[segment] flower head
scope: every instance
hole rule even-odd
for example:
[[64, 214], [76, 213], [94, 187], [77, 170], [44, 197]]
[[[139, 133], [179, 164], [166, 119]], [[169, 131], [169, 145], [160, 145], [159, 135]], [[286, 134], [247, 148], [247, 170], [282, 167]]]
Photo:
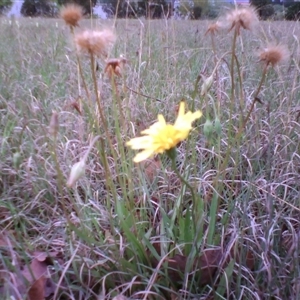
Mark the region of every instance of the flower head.
[[180, 142], [187, 138], [189, 133], [192, 128], [192, 122], [201, 117], [203, 115], [199, 110], [193, 113], [189, 111], [190, 112], [185, 113], [185, 104], [182, 100], [179, 107], [178, 116], [174, 124], [175, 125], [167, 124], [162, 115], [158, 115], [158, 121], [151, 126], [147, 129], [141, 132], [144, 136], [131, 139], [126, 145], [130, 147], [135, 150], [144, 150], [137, 154], [134, 159], [134, 162], [140, 162], [150, 157], [155, 154], [160, 154], [173, 148]]
[[102, 56], [106, 57], [108, 53], [108, 48], [112, 46], [116, 39], [116, 37], [114, 33], [110, 30], [108, 29], [104, 29], [106, 30], [98, 31], [85, 31], [76, 35], [75, 38], [75, 42], [79, 51], [84, 53], [91, 54], [98, 56]]
[[229, 24], [229, 31], [233, 30], [234, 28], [239, 36], [240, 33], [240, 29], [243, 28], [247, 30], [251, 30], [258, 24], [259, 20], [257, 16], [257, 14], [254, 8], [252, 7], [248, 7], [246, 8], [242, 8], [233, 10], [227, 14], [226, 19]]
[[273, 67], [277, 64], [286, 60], [289, 56], [289, 52], [286, 46], [282, 45], [278, 45], [274, 46], [269, 46], [264, 49], [259, 53], [259, 57], [260, 61], [262, 61], [267, 65], [272, 65]]
[[120, 77], [122, 74], [122, 70], [124, 66], [127, 61], [124, 57], [119, 57], [121, 58], [114, 58], [107, 60], [105, 69], [104, 71], [108, 76], [110, 78], [113, 76], [111, 75], [115, 75]]
[[82, 18], [83, 14], [83, 10], [81, 6], [74, 4], [67, 4], [67, 5], [62, 7], [60, 11], [60, 15], [65, 22], [65, 23], [71, 27], [74, 27], [79, 26], [78, 23]]
[[205, 34], [206, 35], [210, 34], [213, 35], [214, 35], [219, 32], [219, 31], [222, 27], [221, 23], [219, 22], [221, 21], [216, 21], [218, 22], [215, 22], [209, 25], [207, 30]]

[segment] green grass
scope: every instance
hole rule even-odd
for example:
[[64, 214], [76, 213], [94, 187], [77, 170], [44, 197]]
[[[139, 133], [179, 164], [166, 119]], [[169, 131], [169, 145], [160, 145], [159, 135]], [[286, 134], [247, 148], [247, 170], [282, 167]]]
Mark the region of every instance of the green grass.
[[[300, 125], [299, 120], [299, 58], [300, 24], [291, 22], [262, 22], [254, 32], [243, 30], [237, 40], [236, 55], [241, 69], [234, 68], [235, 89], [232, 97], [230, 68], [233, 32], [215, 35], [216, 57], [213, 52], [210, 37], [205, 35], [209, 21], [117, 20], [115, 26], [118, 39], [109, 57], [125, 56], [128, 61], [122, 78], [117, 78], [118, 93], [103, 72], [105, 64], [100, 58], [97, 78], [109, 131], [109, 138], [97, 122], [96, 101], [88, 58], [81, 57], [84, 76], [92, 96], [89, 104], [82, 84], [78, 85], [76, 53], [69, 30], [61, 20], [28, 19], [12, 20], [2, 18], [0, 29], [0, 170], [0, 251], [0, 291], [6, 300], [13, 292], [12, 276], [35, 257], [33, 251], [55, 252], [48, 274], [56, 285], [48, 299], [120, 299], [121, 295], [129, 299], [297, 299], [299, 292], [300, 215], [299, 144]], [[201, 109], [203, 116], [195, 125], [189, 139], [178, 147], [176, 164], [180, 173], [193, 188], [196, 195], [194, 200], [188, 186], [181, 182], [171, 168], [171, 161], [164, 155], [140, 164], [132, 163], [135, 152], [125, 147], [125, 142], [153, 123], [160, 112], [170, 123], [176, 119], [176, 108], [182, 98], [190, 109]], [[288, 46], [291, 56], [283, 65], [269, 68], [257, 102], [242, 133], [236, 135], [249, 110], [262, 75], [263, 66], [256, 53], [270, 42], [279, 42]], [[88, 156], [86, 171], [73, 188], [67, 188], [66, 183], [73, 165], [83, 157], [95, 135], [99, 137]], [[200, 96], [203, 78], [197, 83], [197, 76], [209, 77], [221, 55], [225, 55], [218, 68], [218, 74], [206, 96]], [[53, 110], [58, 113], [59, 127], [56, 140], [48, 131]], [[84, 102], [82, 117], [70, 104], [79, 98]], [[93, 20], [93, 29], [111, 26], [114, 22]], [[81, 21], [81, 28], [91, 28], [91, 20]], [[26, 290], [18, 288], [22, 296], [26, 298]], [[123, 117], [118, 109], [121, 102]]]

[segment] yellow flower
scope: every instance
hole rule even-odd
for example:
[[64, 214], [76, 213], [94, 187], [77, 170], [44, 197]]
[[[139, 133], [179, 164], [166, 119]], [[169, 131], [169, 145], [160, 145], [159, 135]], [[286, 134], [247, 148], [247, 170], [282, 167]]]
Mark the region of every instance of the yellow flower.
[[189, 133], [192, 128], [192, 122], [201, 117], [202, 115], [201, 111], [197, 111], [193, 113], [189, 111], [190, 112], [185, 113], [185, 103], [181, 101], [179, 108], [178, 116], [174, 124], [175, 125], [167, 124], [163, 116], [158, 114], [158, 121], [151, 126], [147, 129], [141, 132], [144, 136], [131, 139], [131, 140], [125, 144], [135, 150], [143, 150], [134, 157], [134, 162], [138, 163], [150, 157], [155, 154], [160, 154], [175, 147], [178, 143], [186, 139]]

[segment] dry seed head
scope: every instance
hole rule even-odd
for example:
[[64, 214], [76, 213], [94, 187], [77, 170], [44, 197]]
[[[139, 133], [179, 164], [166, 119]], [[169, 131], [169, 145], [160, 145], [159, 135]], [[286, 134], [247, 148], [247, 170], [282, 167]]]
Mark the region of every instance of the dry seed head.
[[77, 101], [73, 101], [68, 105], [73, 108], [81, 115], [82, 115], [82, 111], [81, 110], [80, 105]]
[[119, 57], [121, 58], [115, 58], [107, 60], [105, 69], [104, 71], [108, 76], [110, 78], [113, 76], [111, 75], [115, 75], [120, 77], [122, 75], [122, 71], [124, 66], [127, 61], [124, 57]]
[[259, 53], [259, 57], [260, 61], [262, 61], [267, 65], [271, 65], [274, 67], [275, 65], [280, 63], [288, 59], [289, 56], [289, 52], [286, 46], [282, 45], [277, 45], [275, 46], [269, 46], [264, 49]]
[[88, 30], [81, 33], [78, 33], [75, 37], [75, 42], [78, 50], [83, 53], [92, 54], [96, 56], [101, 57], [102, 56], [107, 57], [108, 53], [108, 49], [113, 45], [116, 39], [116, 35], [111, 31], [112, 30], [106, 29], [102, 31], [88, 31]]
[[205, 34], [205, 35], [209, 34], [214, 35], [219, 32], [219, 31], [222, 27], [220, 21], [218, 21], [209, 25], [207, 30]]
[[60, 11], [60, 15], [61, 17], [65, 22], [65, 23], [71, 27], [74, 27], [79, 26], [78, 23], [82, 18], [83, 14], [83, 10], [81, 6], [74, 4], [67, 4], [67, 5], [62, 7]]
[[237, 34], [240, 34], [240, 29], [243, 28], [247, 30], [251, 30], [258, 24], [259, 20], [256, 11], [252, 6], [245, 8], [235, 9], [228, 13], [226, 17], [226, 21], [228, 22], [230, 32], [233, 29], [237, 30]]

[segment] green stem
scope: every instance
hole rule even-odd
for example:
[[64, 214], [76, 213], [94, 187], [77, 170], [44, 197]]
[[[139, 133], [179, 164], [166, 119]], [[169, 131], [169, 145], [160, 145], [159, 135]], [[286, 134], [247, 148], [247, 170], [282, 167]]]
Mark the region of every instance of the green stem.
[[254, 98], [251, 104], [250, 110], [249, 110], [247, 115], [244, 121], [237, 134], [236, 133], [236, 138], [240, 138], [240, 137], [242, 133], [245, 128], [246, 125], [249, 120], [251, 114], [254, 108], [255, 104], [258, 99], [259, 98], [257, 98], [264, 82], [266, 77], [267, 71], [268, 64], [267, 66], [267, 63], [264, 67], [261, 79], [258, 87], [255, 93], [254, 94]]
[[190, 190], [192, 197], [193, 201], [193, 205], [195, 202], [195, 195], [194, 191], [192, 187], [186, 180], [179, 172], [176, 166], [176, 160], [174, 159], [172, 159], [172, 168], [173, 170], [179, 178]]
[[[95, 58], [93, 54], [94, 53], [90, 53], [91, 66], [92, 76], [93, 81], [96, 100], [97, 105], [100, 116], [100, 121], [101, 121], [104, 128], [104, 131], [106, 135], [106, 137], [109, 143], [111, 149], [113, 153], [114, 152], [114, 148], [113, 148], [110, 136], [106, 119], [104, 116], [103, 109], [101, 103], [100, 94], [99, 94], [97, 81], [96, 74]], [[98, 128], [99, 128], [99, 123], [97, 124]]]
[[123, 129], [125, 129], [125, 117], [123, 113], [122, 105], [118, 90], [117, 86], [116, 79], [114, 72], [112, 72], [111, 81], [112, 89], [114, 98], [115, 98], [117, 103], [120, 116], [120, 122]]
[[[237, 30], [234, 30], [233, 43], [232, 42], [231, 64], [230, 68], [231, 82], [231, 111], [233, 107], [234, 97], [235, 84], [234, 79], [234, 66], [235, 56], [236, 42], [238, 33]], [[229, 112], [232, 114], [232, 111]]]
[[[184, 184], [188, 187], [191, 193], [192, 199], [193, 208], [192, 211], [193, 212], [192, 214], [194, 226], [194, 230], [196, 230], [196, 225], [197, 223], [195, 214], [196, 212], [196, 198], [193, 187], [189, 184], [186, 180], [179, 172], [176, 166], [176, 158], [169, 155], [170, 159], [171, 157], [172, 168], [175, 173], [181, 181]], [[176, 149], [175, 150], [176, 152]]]
[[[238, 140], [241, 136], [246, 126], [246, 125], [250, 118], [251, 114], [253, 111], [255, 104], [257, 100], [257, 97], [262, 87], [263, 83], [265, 80], [267, 72], [267, 69], [268, 65], [265, 65], [263, 71], [261, 79], [257, 89], [255, 93], [254, 94], [254, 98], [251, 104], [250, 110], [249, 110], [247, 115], [242, 125], [239, 129], [235, 136], [235, 140]], [[234, 144], [230, 145], [227, 152], [223, 163], [220, 169], [220, 173], [221, 172], [226, 169], [225, 168], [230, 155], [233, 145]]]

